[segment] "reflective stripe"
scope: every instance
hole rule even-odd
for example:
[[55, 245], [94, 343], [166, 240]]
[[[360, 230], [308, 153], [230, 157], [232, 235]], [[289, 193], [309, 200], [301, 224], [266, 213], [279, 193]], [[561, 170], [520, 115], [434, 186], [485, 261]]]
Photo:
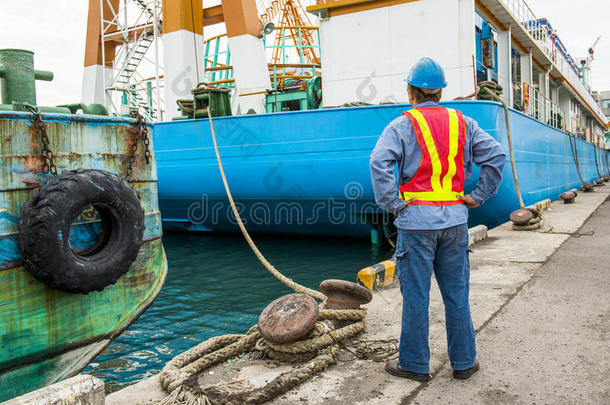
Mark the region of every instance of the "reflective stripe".
[[443, 179], [443, 190], [449, 193], [452, 189], [452, 182], [456, 172], [456, 164], [455, 159], [457, 154], [459, 135], [459, 125], [456, 111], [452, 109], [447, 109], [449, 116], [449, 139], [448, 170]]
[[418, 201], [437, 202], [461, 202], [456, 196], [458, 195], [463, 196], [464, 192], [459, 192], [453, 191], [453, 180], [457, 172], [456, 159], [458, 152], [460, 133], [460, 121], [457, 111], [453, 109], [447, 109], [449, 125], [447, 161], [447, 171], [442, 180], [442, 184], [440, 179], [443, 169], [435, 143], [429, 127], [423, 114], [416, 109], [405, 111], [416, 121], [430, 158], [432, 173], [430, 180], [430, 184], [433, 191], [411, 192], [401, 191], [398, 196], [405, 201], [415, 197]]
[[454, 201], [458, 200], [457, 195], [464, 196], [464, 192], [444, 192], [446, 191], [437, 192], [431, 191], [433, 192], [401, 192], [400, 195], [401, 198], [406, 201], [412, 198], [424, 201], [440, 201], [438, 202]]
[[440, 181], [440, 177], [442, 170], [440, 159], [429, 127], [423, 115], [418, 110], [414, 109], [407, 112], [417, 120], [420, 129], [430, 156], [432, 168], [431, 185], [434, 192], [442, 192], [443, 190]]

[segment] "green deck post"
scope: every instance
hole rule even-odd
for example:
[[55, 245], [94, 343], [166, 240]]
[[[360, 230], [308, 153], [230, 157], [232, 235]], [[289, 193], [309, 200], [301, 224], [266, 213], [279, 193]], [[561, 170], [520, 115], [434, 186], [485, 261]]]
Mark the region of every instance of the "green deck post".
[[48, 71], [42, 71], [34, 70], [34, 63], [33, 61], [34, 53], [30, 51], [18, 49], [2, 49], [0, 52], [0, 77], [2, 81], [1, 104], [11, 104], [15, 102], [28, 103], [32, 105], [37, 105], [36, 96], [35, 81], [40, 80], [49, 81], [53, 80], [53, 73]]

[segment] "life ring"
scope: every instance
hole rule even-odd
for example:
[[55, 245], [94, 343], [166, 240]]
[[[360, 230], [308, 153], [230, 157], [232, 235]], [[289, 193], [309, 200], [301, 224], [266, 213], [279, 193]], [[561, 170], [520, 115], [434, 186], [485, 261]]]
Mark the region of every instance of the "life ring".
[[529, 89], [529, 85], [525, 82], [523, 84], [523, 91], [524, 105], [529, 105], [530, 101]]
[[[94, 291], [101, 291], [107, 286], [114, 283], [127, 272], [136, 258], [142, 243], [144, 230], [144, 212], [136, 192], [126, 181], [107, 171], [78, 169], [64, 172], [45, 183], [24, 206], [19, 226], [18, 244], [27, 269], [40, 281], [60, 291], [85, 294]], [[82, 218], [82, 213], [92, 206], [96, 211], [98, 231], [95, 238], [90, 238], [85, 248], [73, 246], [72, 240], [82, 234], [83, 226], [91, 225], [89, 213], [82, 225], [72, 225], [76, 218]]]

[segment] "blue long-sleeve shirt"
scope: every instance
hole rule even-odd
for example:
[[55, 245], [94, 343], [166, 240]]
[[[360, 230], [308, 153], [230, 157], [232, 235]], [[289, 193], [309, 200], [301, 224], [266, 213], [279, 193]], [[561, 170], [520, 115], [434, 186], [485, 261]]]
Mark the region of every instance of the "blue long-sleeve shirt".
[[[467, 223], [468, 217], [468, 208], [463, 204], [447, 206], [410, 205], [404, 208], [404, 201], [399, 199], [398, 185], [406, 183], [414, 177], [421, 163], [422, 155], [411, 121], [404, 115], [390, 122], [383, 132], [370, 156], [370, 168], [376, 203], [382, 208], [392, 213], [399, 212], [395, 224], [399, 229], [412, 230], [437, 230]], [[506, 156], [500, 144], [478, 126], [476, 121], [464, 115], [466, 134], [463, 156], [465, 181], [469, 179], [472, 172], [472, 162], [481, 168], [479, 179], [476, 189], [470, 195], [474, 200], [482, 204], [496, 193], [501, 183], [503, 170], [506, 160]], [[436, 107], [437, 103], [430, 101], [418, 104], [417, 108]], [[398, 183], [394, 173], [395, 166], [398, 165]]]

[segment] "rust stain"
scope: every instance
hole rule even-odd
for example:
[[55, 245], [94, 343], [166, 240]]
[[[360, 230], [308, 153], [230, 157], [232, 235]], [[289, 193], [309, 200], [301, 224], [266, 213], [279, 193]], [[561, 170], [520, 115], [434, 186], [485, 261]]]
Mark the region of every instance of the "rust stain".
[[146, 271], [142, 273], [126, 276], [122, 280], [130, 295], [139, 295], [143, 292], [149, 289], [154, 279], [155, 275], [150, 269], [146, 268]]
[[63, 326], [63, 325], [58, 324], [57, 313], [57, 291], [45, 286], [47, 292], [44, 296], [45, 301], [46, 305], [46, 328], [41, 325], [41, 329], [47, 331], [48, 343], [51, 347], [55, 345], [59, 342], [59, 328]]

